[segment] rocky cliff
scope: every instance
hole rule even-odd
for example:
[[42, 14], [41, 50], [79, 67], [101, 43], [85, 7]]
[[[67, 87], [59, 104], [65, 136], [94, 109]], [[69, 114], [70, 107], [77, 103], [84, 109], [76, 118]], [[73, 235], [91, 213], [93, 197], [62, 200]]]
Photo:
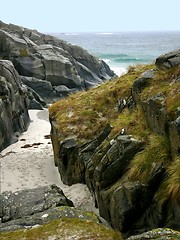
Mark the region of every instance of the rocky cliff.
[[22, 76], [22, 81], [38, 93], [42, 97], [51, 99], [66, 96], [73, 92], [84, 90], [97, 86], [106, 80], [114, 77], [116, 75], [110, 69], [106, 63], [94, 57], [83, 49], [77, 46], [71, 45], [66, 42], [52, 36], [40, 33], [35, 30], [31, 30], [11, 24], [7, 25], [0, 21], [0, 58], [11, 60], [19, 74]]
[[151, 65], [131, 67], [126, 75], [87, 92], [76, 94], [56, 103], [49, 108], [52, 128], [51, 134], [54, 151], [55, 164], [58, 168], [64, 183], [69, 185], [79, 182], [86, 183], [93, 195], [102, 217], [107, 220], [112, 227], [121, 231], [126, 236], [158, 227], [169, 227], [180, 230], [180, 133], [180, 56], [179, 50], [156, 58], [156, 65]]
[[0, 151], [9, 145], [16, 141], [20, 133], [27, 130], [30, 121], [28, 113], [28, 106], [29, 102], [28, 95], [28, 91], [26, 87], [22, 85], [19, 75], [10, 61], [6, 60], [0, 60]]

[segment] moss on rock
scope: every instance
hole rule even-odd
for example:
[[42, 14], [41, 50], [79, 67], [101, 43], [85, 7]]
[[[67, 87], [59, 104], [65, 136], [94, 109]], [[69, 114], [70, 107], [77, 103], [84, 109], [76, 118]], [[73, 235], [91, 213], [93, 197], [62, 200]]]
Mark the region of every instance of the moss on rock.
[[22, 230], [11, 232], [5, 233], [1, 233], [0, 239], [4, 240], [8, 239], [9, 240], [15, 240], [13, 239], [23, 240], [27, 239], [28, 240], [50, 239], [57, 240], [66, 240], [70, 239], [83, 240], [83, 239], [90, 240], [121, 240], [122, 238], [121, 234], [111, 229], [100, 224], [94, 222], [90, 220], [86, 220], [66, 218], [62, 218], [57, 220], [52, 221], [47, 224], [40, 226], [35, 226], [34, 228], [30, 229]]

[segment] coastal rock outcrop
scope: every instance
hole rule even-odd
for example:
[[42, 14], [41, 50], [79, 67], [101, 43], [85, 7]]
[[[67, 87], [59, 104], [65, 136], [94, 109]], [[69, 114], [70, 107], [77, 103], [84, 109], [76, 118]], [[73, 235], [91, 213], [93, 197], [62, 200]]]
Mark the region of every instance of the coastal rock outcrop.
[[[94, 90], [90, 93], [76, 95], [76, 99], [72, 96], [62, 102], [58, 102], [50, 107], [50, 119], [52, 128], [51, 135], [53, 145], [55, 164], [58, 168], [64, 183], [70, 185], [79, 182], [85, 183], [92, 193], [100, 214], [114, 228], [120, 230], [125, 237], [151, 229], [159, 227], [167, 227], [179, 230], [180, 214], [179, 194], [180, 184], [179, 174], [180, 166], [180, 135], [179, 126], [180, 88], [179, 81], [180, 73], [179, 68], [180, 64], [172, 65], [169, 71], [153, 65], [136, 67], [126, 75]], [[123, 103], [120, 112], [118, 105], [119, 101]]]
[[45, 239], [82, 239], [82, 237], [89, 239], [113, 239], [122, 240], [121, 234], [116, 232], [112, 229], [102, 224], [98, 216], [90, 212], [87, 212], [73, 207], [73, 203], [65, 196], [61, 189], [54, 185], [44, 187], [40, 187], [33, 189], [23, 190], [12, 193], [13, 192], [3, 192], [0, 196], [0, 220], [1, 218], [0, 227], [1, 240], [9, 237], [13, 239], [34, 239], [38, 238]]
[[162, 239], [166, 240], [171, 239], [178, 240], [179, 236], [180, 236], [180, 232], [174, 231], [170, 229], [169, 229], [157, 228], [159, 229], [155, 229], [151, 231], [149, 231], [139, 235], [132, 236], [126, 239], [129, 240], [139, 240], [143, 239], [144, 240], [149, 239], [153, 240], [154, 239], [160, 240]]
[[26, 87], [22, 85], [20, 79], [19, 75], [10, 61], [6, 60], [0, 60], [0, 151], [9, 145], [15, 142], [20, 133], [27, 130], [30, 121], [28, 113], [28, 106], [29, 102], [28, 97], [28, 92]]
[[173, 51], [162, 55], [157, 58], [155, 64], [156, 64], [158, 68], [163, 69], [171, 69], [171, 68], [176, 66], [180, 64], [180, 49]]
[[41, 187], [37, 187], [39, 188], [18, 191], [14, 193], [10, 192], [3, 192], [0, 196], [1, 209], [0, 216], [2, 223], [2, 224], [8, 221], [21, 218], [25, 216], [29, 216], [39, 212], [42, 212], [52, 207], [63, 206], [69, 206], [73, 207], [73, 203], [65, 197], [61, 189], [54, 185], [50, 185], [52, 186]]
[[[37, 84], [37, 92], [39, 89], [39, 84], [45, 83], [44, 88], [48, 91], [39, 91], [40, 96], [48, 98], [59, 97], [65, 96], [73, 91], [84, 90], [97, 86], [107, 80], [115, 77], [114, 72], [110, 70], [109, 66], [104, 62], [96, 58], [80, 47], [78, 46], [71, 45], [66, 42], [52, 36], [39, 33], [39, 32], [10, 24], [8, 25], [1, 22], [0, 27], [0, 57], [4, 59], [8, 59], [12, 61], [19, 74], [28, 78], [26, 82], [32, 79], [34, 88], [32, 88], [36, 91], [36, 82]], [[69, 93], [59, 89], [57, 93], [55, 89], [56, 86], [61, 86], [63, 85], [69, 89]]]

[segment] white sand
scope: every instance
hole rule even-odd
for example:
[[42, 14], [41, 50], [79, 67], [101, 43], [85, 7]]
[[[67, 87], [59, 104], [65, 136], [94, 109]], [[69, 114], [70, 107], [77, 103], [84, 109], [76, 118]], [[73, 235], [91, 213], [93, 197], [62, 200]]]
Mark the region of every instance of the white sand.
[[[81, 184], [76, 184], [70, 187], [63, 184], [61, 180], [57, 169], [54, 164], [52, 145], [50, 139], [45, 139], [44, 136], [49, 135], [50, 131], [50, 124], [48, 120], [48, 113], [47, 108], [43, 110], [31, 110], [29, 111], [31, 122], [27, 132], [24, 133], [20, 136], [19, 141], [3, 150], [0, 155], [0, 191], [10, 191], [14, 192], [18, 190], [34, 188], [51, 184], [55, 184], [61, 188], [66, 196], [71, 200], [72, 200], [75, 206], [89, 211], [93, 211], [96, 213], [98, 212], [94, 205], [92, 197], [88, 189], [85, 185]], [[43, 143], [41, 144], [26, 148], [20, 148], [27, 144], [33, 144], [35, 143]]]

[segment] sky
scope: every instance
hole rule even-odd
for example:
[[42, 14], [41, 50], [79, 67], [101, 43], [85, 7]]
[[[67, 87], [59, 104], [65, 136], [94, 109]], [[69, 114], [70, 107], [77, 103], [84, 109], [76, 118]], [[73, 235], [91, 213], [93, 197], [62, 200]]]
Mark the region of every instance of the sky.
[[28, 1], [22, 0], [7, 0], [1, 2], [0, 6], [1, 10], [0, 20], [6, 23], [11, 23], [28, 28], [37, 30], [44, 33], [69, 32], [110, 32], [133, 31], [180, 31], [180, 0], [50, 0], [32, 0]]

